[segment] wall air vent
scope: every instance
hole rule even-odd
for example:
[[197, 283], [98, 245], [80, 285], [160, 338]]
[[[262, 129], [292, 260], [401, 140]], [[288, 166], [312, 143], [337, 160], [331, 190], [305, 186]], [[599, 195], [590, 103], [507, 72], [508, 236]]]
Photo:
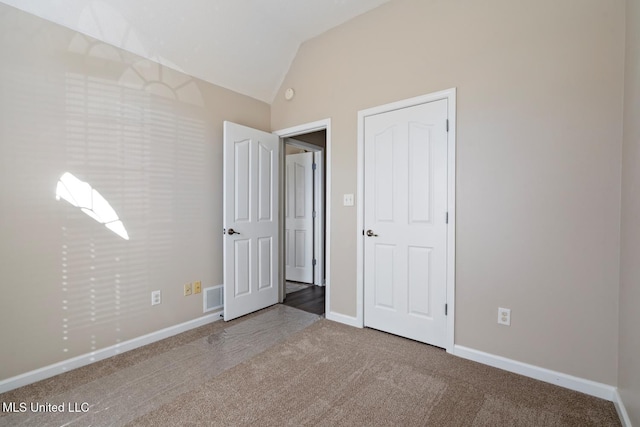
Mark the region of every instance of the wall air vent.
[[224, 303], [223, 298], [224, 297], [223, 290], [223, 285], [216, 285], [218, 286], [208, 287], [203, 289], [203, 312], [208, 312], [223, 308]]

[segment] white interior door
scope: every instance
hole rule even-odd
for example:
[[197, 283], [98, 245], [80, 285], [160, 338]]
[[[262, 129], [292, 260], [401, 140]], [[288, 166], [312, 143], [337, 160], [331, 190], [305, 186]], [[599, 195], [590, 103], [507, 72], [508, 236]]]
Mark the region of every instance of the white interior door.
[[277, 303], [278, 297], [278, 213], [279, 136], [225, 121], [224, 125], [223, 198], [223, 222], [225, 229], [223, 257], [224, 281], [224, 320], [230, 320]]
[[285, 258], [286, 280], [309, 283], [313, 283], [313, 225], [313, 160], [314, 156], [311, 152], [296, 154], [286, 155], [286, 189], [285, 212], [285, 229], [286, 253]]
[[370, 327], [442, 347], [446, 346], [446, 319], [445, 315], [447, 259], [447, 100], [440, 100], [366, 117], [364, 127], [364, 297], [364, 325]]

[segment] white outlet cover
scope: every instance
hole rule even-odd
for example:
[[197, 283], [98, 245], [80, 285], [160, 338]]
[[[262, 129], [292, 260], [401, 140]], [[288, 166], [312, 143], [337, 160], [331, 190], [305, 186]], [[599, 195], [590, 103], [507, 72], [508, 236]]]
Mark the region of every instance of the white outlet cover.
[[161, 303], [161, 291], [159, 290], [155, 290], [157, 291], [152, 291], [151, 296], [151, 305], [157, 305]]
[[510, 326], [510, 318], [511, 310], [506, 308], [499, 308], [498, 311], [498, 324], [507, 325], [505, 326]]

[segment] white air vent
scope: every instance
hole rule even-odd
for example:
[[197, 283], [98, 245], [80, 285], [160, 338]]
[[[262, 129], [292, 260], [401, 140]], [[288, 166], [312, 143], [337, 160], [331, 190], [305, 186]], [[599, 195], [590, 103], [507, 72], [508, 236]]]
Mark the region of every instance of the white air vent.
[[218, 285], [216, 286], [204, 288], [203, 293], [203, 312], [207, 312], [222, 308], [224, 304], [223, 297], [223, 285]]

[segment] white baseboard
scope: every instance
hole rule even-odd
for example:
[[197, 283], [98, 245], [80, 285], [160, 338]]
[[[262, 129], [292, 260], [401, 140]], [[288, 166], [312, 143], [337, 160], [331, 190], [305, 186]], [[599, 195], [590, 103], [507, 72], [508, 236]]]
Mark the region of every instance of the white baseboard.
[[458, 345], [455, 344], [453, 354], [457, 356], [528, 377], [554, 384], [566, 388], [610, 401], [615, 402], [616, 387], [609, 385], [577, 377], [543, 368], [495, 355]]
[[329, 312], [324, 315], [326, 319], [334, 321], [355, 327], [361, 328], [364, 326], [358, 321], [357, 317], [348, 316], [346, 315], [334, 312]]
[[220, 311], [199, 318], [176, 325], [148, 334], [99, 350], [79, 356], [22, 374], [0, 381], [0, 394], [68, 371], [74, 369], [94, 363], [107, 358], [172, 336], [187, 331], [216, 321], [221, 319]]
[[616, 389], [614, 394], [614, 398], [613, 402], [620, 419], [623, 427], [632, 427], [632, 424], [620, 394], [619, 393], [618, 389]]

